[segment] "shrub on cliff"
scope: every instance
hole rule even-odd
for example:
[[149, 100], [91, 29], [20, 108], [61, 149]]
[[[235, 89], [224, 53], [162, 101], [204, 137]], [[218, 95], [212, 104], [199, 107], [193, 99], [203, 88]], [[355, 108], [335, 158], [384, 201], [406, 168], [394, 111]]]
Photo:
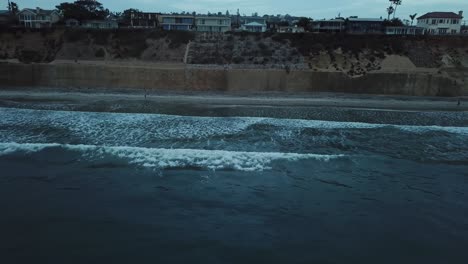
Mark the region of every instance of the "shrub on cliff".
[[92, 38], [93, 39], [95, 44], [102, 45], [107, 45], [109, 41], [110, 36], [112, 32], [108, 30], [89, 30], [88, 33]]
[[194, 39], [194, 35], [192, 32], [180, 31], [173, 31], [168, 34], [167, 37], [170, 41], [169, 48], [174, 49], [178, 48], [182, 45], [188, 44], [189, 42], [190, 41]]
[[86, 30], [80, 29], [69, 29], [64, 32], [64, 37], [67, 42], [71, 42], [71, 43], [80, 41], [85, 40], [88, 38], [88, 34], [87, 34]]
[[129, 57], [138, 58], [147, 47], [146, 38], [147, 40], [147, 35], [139, 32], [138, 33], [134, 31], [130, 30], [119, 30], [114, 33], [113, 38], [115, 42], [116, 47], [118, 47], [121, 52], [121, 54], [124, 58]]
[[232, 61], [232, 62], [236, 64], [240, 64], [244, 62], [244, 58], [240, 56], [237, 56], [233, 58]]
[[38, 63], [43, 61], [43, 54], [36, 50], [22, 50], [18, 52], [17, 51], [17, 56], [18, 60], [24, 63]]
[[95, 56], [99, 58], [101, 58], [105, 56], [105, 50], [102, 48], [98, 49], [95, 53]]

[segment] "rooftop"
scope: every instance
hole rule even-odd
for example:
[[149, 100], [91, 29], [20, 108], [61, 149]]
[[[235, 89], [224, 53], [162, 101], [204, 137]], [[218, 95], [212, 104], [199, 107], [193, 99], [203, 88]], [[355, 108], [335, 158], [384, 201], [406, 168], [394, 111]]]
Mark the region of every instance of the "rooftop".
[[352, 17], [348, 18], [349, 21], [364, 22], [383, 22], [384, 20], [385, 19], [377, 18], [361, 18]]
[[194, 16], [190, 14], [159, 14], [160, 17], [171, 17], [186, 18], [194, 18]]
[[315, 20], [311, 22], [342, 22], [346, 21], [343, 19], [338, 18], [334, 19], [329, 19]]
[[221, 16], [205, 15], [198, 15], [195, 17], [200, 18], [218, 19], [230, 19], [230, 16]]
[[38, 14], [49, 15], [53, 12], [56, 12], [56, 10], [48, 10], [37, 8], [25, 8], [20, 11], [22, 12], [27, 11], [40, 15]]
[[244, 25], [247, 26], [264, 26], [264, 24], [261, 24], [257, 22], [251, 22]]
[[436, 18], [444, 18], [459, 19], [464, 18], [461, 16], [453, 12], [429, 12], [431, 13], [426, 13], [426, 14], [417, 18], [418, 19]]

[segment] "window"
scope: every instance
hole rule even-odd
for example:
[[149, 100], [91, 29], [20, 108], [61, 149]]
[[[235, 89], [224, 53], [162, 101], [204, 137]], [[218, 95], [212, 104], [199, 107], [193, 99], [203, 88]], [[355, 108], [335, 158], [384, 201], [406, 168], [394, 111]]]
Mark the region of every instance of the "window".
[[453, 29], [451, 30], [451, 34], [457, 34], [457, 31]]
[[439, 30], [439, 34], [442, 35], [447, 34], [447, 29], [445, 28], [440, 28]]
[[432, 19], [432, 24], [437, 24], [437, 20], [436, 19]]
[[452, 22], [452, 24], [458, 24], [458, 20], [457, 19], [453, 19]]
[[445, 20], [441, 19], [439, 21], [440, 24], [444, 23], [444, 21]]

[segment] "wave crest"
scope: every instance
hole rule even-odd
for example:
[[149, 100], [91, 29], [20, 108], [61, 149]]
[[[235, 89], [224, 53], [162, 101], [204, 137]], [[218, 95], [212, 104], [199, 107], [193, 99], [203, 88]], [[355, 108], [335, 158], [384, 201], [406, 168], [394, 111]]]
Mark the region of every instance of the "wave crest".
[[146, 167], [163, 169], [193, 167], [204, 168], [212, 170], [230, 169], [242, 171], [261, 171], [269, 169], [272, 162], [280, 160], [295, 161], [310, 159], [325, 161], [342, 157], [343, 155], [300, 154], [296, 153], [266, 152], [248, 152], [217, 150], [183, 149], [166, 149], [118, 146], [71, 145], [67, 144], [38, 144], [28, 143], [24, 144], [16, 143], [0, 143], [0, 156], [16, 153], [32, 153], [54, 148], [59, 148], [70, 151], [79, 152], [83, 157], [93, 161], [109, 156], [117, 157], [128, 161], [129, 163]]

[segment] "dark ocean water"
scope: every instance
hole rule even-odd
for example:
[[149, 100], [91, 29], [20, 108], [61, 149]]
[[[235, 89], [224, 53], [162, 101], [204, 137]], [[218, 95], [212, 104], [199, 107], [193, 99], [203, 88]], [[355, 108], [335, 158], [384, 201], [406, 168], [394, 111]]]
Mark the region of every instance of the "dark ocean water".
[[[10, 109], [0, 107], [0, 263], [468, 263], [468, 131], [466, 115], [454, 113], [433, 114], [434, 124], [450, 124], [454, 126], [427, 126], [428, 113], [408, 113], [408, 121], [383, 123], [379, 121], [366, 123], [289, 119], [234, 117], [190, 117], [149, 114], [122, 114]], [[418, 121], [418, 115], [425, 120], [423, 126]]]

